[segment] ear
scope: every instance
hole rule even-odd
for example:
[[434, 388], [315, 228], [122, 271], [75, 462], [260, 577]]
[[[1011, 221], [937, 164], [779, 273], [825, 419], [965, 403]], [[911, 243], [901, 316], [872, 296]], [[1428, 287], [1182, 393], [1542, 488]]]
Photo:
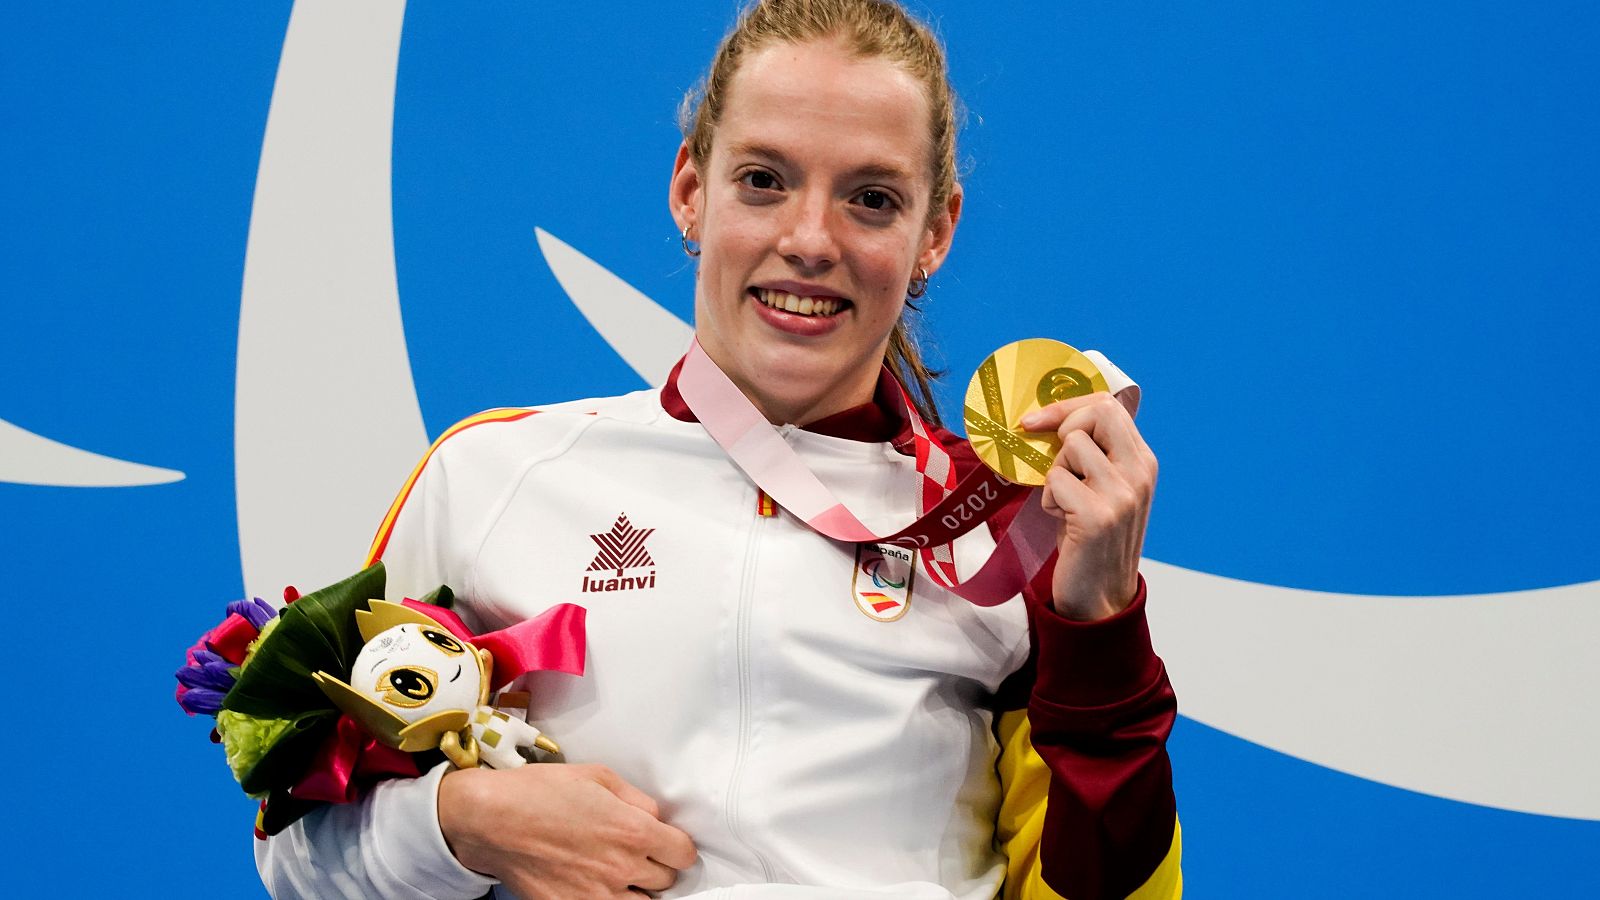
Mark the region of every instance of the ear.
[[680, 230], [699, 224], [700, 213], [703, 208], [704, 186], [699, 170], [692, 158], [688, 145], [686, 141], [680, 145], [675, 161], [672, 176], [669, 186], [669, 207], [674, 220]]
[[930, 275], [936, 272], [947, 256], [953, 242], [953, 237], [961, 214], [963, 199], [963, 187], [958, 183], [954, 187], [943, 208], [932, 217], [924, 236], [924, 248], [919, 255], [917, 265], [926, 270]]

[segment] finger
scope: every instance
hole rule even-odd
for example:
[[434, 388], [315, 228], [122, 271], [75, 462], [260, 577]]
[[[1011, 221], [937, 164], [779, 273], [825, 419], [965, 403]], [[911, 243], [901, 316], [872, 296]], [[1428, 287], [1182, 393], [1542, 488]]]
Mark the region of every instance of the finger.
[[1053, 466], [1047, 474], [1043, 499], [1044, 509], [1055, 518], [1064, 519], [1069, 515], [1091, 508], [1097, 502], [1098, 498], [1094, 491], [1069, 470], [1060, 466]]
[[624, 802], [647, 813], [653, 818], [659, 819], [660, 814], [658, 805], [655, 800], [629, 783], [608, 767], [597, 765], [583, 767], [586, 775]]
[[1127, 491], [1127, 481], [1098, 444], [1084, 431], [1075, 430], [1064, 434], [1061, 448], [1055, 460], [1055, 466], [1064, 467], [1084, 484], [1099, 493]]
[[1119, 463], [1132, 461], [1140, 456], [1144, 446], [1142, 437], [1122, 406], [1105, 394], [1100, 394], [1101, 400], [1082, 406], [1065, 414], [1056, 430], [1063, 440], [1069, 431], [1078, 430], [1089, 434], [1103, 449], [1108, 457]]
[[693, 865], [697, 858], [697, 850], [693, 841], [687, 833], [675, 827], [657, 822], [655, 827], [651, 829], [650, 842], [646, 849], [648, 858], [672, 869], [681, 871]]
[[1058, 401], [1031, 412], [1021, 418], [1018, 425], [1026, 430], [1036, 432], [1055, 431], [1065, 417], [1078, 409], [1098, 403], [1111, 395], [1101, 392], [1096, 392], [1090, 394]]
[[652, 891], [661, 891], [671, 887], [676, 881], [678, 873], [676, 869], [650, 859], [642, 860], [630, 883], [630, 887]]
[[[1110, 412], [1101, 417], [1088, 409], [1069, 414], [1061, 427], [1062, 447], [1069, 447], [1068, 434], [1087, 434], [1116, 471], [1120, 484], [1132, 490], [1135, 495], [1148, 497], [1153, 491], [1158, 471], [1158, 461], [1134, 424], [1123, 415], [1122, 411], [1113, 407]], [[1114, 483], [1109, 479], [1101, 478], [1097, 487]], [[1091, 470], [1076, 467], [1078, 474], [1094, 474]]]

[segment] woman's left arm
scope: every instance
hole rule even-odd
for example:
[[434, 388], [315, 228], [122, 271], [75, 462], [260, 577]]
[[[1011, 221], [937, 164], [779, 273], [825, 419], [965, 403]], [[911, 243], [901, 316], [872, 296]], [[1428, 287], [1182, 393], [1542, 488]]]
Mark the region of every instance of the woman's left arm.
[[1003, 713], [997, 721], [1004, 796], [998, 831], [1009, 858], [1006, 898], [1168, 898], [1181, 896], [1181, 849], [1166, 741], [1176, 715], [1176, 703], [1162, 663], [1151, 647], [1144, 612], [1144, 585], [1137, 569], [1157, 471], [1156, 459], [1120, 403], [1103, 393], [1055, 403], [1022, 422], [1031, 431], [1057, 430], [1063, 442], [1043, 492], [1044, 508], [1060, 521], [1055, 558], [1026, 593], [1035, 653], [1031, 691], [1025, 708]]

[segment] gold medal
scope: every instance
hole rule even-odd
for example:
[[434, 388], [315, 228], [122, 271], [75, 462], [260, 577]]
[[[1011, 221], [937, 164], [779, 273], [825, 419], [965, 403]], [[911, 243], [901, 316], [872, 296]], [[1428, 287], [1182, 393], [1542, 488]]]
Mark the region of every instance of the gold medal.
[[1056, 432], [1023, 432], [1018, 423], [1023, 416], [1054, 402], [1109, 389], [1106, 380], [1094, 363], [1074, 347], [1052, 339], [1034, 338], [1008, 344], [991, 354], [979, 367], [970, 384], [965, 399], [964, 418], [969, 440], [980, 459], [1002, 477], [1017, 484], [1041, 485], [1061, 446]]

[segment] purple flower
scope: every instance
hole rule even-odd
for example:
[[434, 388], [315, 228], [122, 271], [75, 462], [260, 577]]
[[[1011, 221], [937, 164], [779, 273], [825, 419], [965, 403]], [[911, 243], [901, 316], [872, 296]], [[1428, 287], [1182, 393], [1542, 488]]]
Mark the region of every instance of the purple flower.
[[178, 703], [189, 715], [202, 714], [214, 716], [221, 711], [226, 692], [203, 688], [188, 688], [180, 687], [178, 695]]
[[259, 631], [268, 620], [276, 616], [277, 612], [271, 605], [258, 598], [247, 600], [240, 600], [229, 603], [227, 607], [227, 614], [238, 614], [245, 618]]
[[[198, 665], [187, 665], [177, 670], [175, 674], [179, 683], [191, 689], [210, 689], [225, 692], [233, 686], [235, 679], [232, 673], [232, 666], [214, 654], [204, 651], [196, 656]], [[211, 660], [201, 660], [197, 658], [203, 655], [211, 658]]]
[[201, 713], [215, 715], [221, 708], [222, 699], [235, 683], [235, 667], [243, 662], [249, 643], [257, 637], [261, 629], [277, 613], [272, 607], [259, 599], [235, 601], [227, 605], [224, 621], [204, 635], [185, 652], [185, 665], [175, 673], [178, 682], [175, 697], [180, 706], [190, 715]]
[[225, 658], [207, 649], [190, 649], [187, 664], [177, 670], [175, 676], [179, 683], [176, 698], [181, 707], [190, 714], [203, 713], [214, 715], [220, 710], [223, 699], [235, 682], [235, 666]]

